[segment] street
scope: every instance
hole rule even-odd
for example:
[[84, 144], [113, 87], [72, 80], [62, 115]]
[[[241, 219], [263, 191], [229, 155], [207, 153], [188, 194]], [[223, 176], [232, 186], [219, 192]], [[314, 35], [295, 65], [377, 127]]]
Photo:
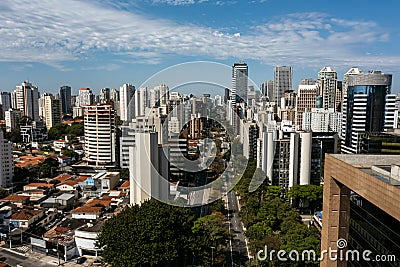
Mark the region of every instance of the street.
[[229, 242], [229, 246], [230, 254], [228, 258], [231, 264], [230, 266], [246, 266], [246, 262], [248, 261], [248, 252], [245, 239], [244, 231], [239, 215], [239, 209], [236, 194], [236, 192], [232, 190], [227, 195], [228, 218], [229, 228], [229, 232], [232, 237]]

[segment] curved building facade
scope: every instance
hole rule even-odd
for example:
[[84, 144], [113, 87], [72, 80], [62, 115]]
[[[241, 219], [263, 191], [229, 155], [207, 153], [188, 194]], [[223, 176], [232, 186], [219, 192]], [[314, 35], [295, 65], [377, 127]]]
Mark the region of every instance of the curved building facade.
[[89, 165], [100, 166], [111, 166], [115, 165], [116, 157], [116, 148], [115, 123], [114, 110], [111, 105], [93, 105], [89, 106], [85, 106], [84, 119], [85, 149], [85, 160]]

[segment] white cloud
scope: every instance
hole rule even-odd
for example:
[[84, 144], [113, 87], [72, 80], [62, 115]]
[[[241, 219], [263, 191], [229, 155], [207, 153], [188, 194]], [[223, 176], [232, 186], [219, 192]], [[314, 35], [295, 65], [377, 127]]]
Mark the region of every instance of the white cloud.
[[[208, 28], [190, 24], [182, 25], [174, 22], [127, 11], [123, 8], [112, 8], [103, 1], [101, 3], [77, 1], [73, 0], [60, 2], [55, 0], [44, 1], [38, 0], [3, 0], [0, 9], [0, 50], [0, 61], [23, 62], [39, 62], [62, 68], [62, 62], [95, 58], [105, 53], [114, 55], [119, 59], [123, 57], [131, 58], [136, 62], [155, 64], [162, 62], [165, 55], [175, 55], [194, 56], [200, 59], [204, 57], [213, 57], [217, 59], [237, 58], [249, 60], [256, 60], [269, 64], [293, 64], [319, 67], [326, 64], [352, 66], [356, 65], [375, 67], [400, 65], [400, 56], [367, 55], [359, 49], [366, 45], [390, 40], [389, 34], [381, 30], [376, 23], [367, 21], [350, 21], [331, 17], [325, 14], [313, 13], [290, 14], [281, 18], [276, 18], [267, 23], [253, 27], [251, 33], [223, 32], [216, 28]], [[163, 0], [169, 3], [190, 3], [195, 1]]]

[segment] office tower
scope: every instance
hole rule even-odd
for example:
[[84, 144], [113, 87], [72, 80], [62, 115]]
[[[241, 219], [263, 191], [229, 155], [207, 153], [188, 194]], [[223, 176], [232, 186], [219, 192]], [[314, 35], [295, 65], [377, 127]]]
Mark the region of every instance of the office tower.
[[147, 104], [147, 88], [145, 87], [143, 87], [135, 91], [135, 116], [144, 116]]
[[318, 74], [318, 81], [320, 85], [320, 94], [322, 95], [323, 99], [323, 107], [324, 109], [333, 108], [335, 109], [336, 100], [335, 96], [337, 88], [337, 74], [335, 70], [333, 68], [329, 67], [325, 67], [321, 69], [321, 70]]
[[135, 116], [134, 111], [134, 107], [135, 103], [132, 100], [135, 94], [135, 88], [136, 87], [131, 84], [123, 84], [120, 88], [120, 119], [123, 121], [127, 121]]
[[[400, 225], [400, 207], [398, 203], [400, 192], [399, 185], [399, 169], [400, 155], [351, 155], [331, 154], [326, 156], [323, 195], [323, 210], [321, 244], [321, 250], [339, 250], [336, 255], [346, 255], [348, 251], [359, 251], [359, 261], [354, 254], [350, 254], [350, 259], [346, 261], [334, 260], [326, 255], [321, 263], [321, 267], [344, 266], [398, 266], [398, 254], [400, 250], [400, 236], [398, 232]], [[372, 260], [378, 255], [397, 255], [396, 260], [387, 261], [376, 265]], [[365, 261], [365, 256], [371, 259], [371, 261]], [[339, 243], [342, 238], [347, 241]], [[364, 253], [367, 249], [371, 253]], [[343, 246], [338, 248], [338, 243]]]
[[114, 111], [111, 105], [90, 105], [85, 107], [84, 117], [85, 151], [85, 160], [89, 165], [98, 166], [113, 166], [116, 161], [116, 144]]
[[345, 73], [344, 78], [342, 84], [342, 93], [343, 97], [342, 98], [347, 95], [348, 80], [350, 76], [362, 74], [363, 72], [362, 70], [356, 67], [352, 67]]
[[99, 99], [98, 103], [103, 104], [109, 104], [110, 98], [110, 88], [103, 88], [100, 90]]
[[117, 116], [120, 116], [120, 95], [118, 90], [114, 88], [112, 88], [110, 94], [110, 100], [114, 110], [115, 110]]
[[365, 132], [381, 132], [388, 128], [393, 128], [395, 107], [395, 95], [390, 95], [391, 90], [392, 74], [384, 74], [380, 71], [370, 71], [372, 72], [355, 74], [348, 76], [346, 80], [347, 93], [344, 97], [343, 105], [342, 126], [342, 152], [347, 153], [358, 153], [358, 135]]
[[307, 111], [311, 111], [311, 109], [316, 107], [316, 101], [318, 89], [318, 84], [313, 84], [315, 85], [299, 85], [298, 90], [296, 101], [296, 129], [301, 129], [303, 120], [303, 113]]
[[46, 95], [42, 98], [44, 98], [44, 117], [45, 123], [47, 130], [49, 130], [56, 124], [61, 122], [62, 118], [62, 104], [60, 99], [55, 99], [55, 97], [51, 95]]
[[0, 167], [1, 165], [0, 174], [0, 186], [4, 188], [9, 187], [12, 185], [12, 179], [14, 175], [14, 167], [12, 151], [12, 143], [5, 139], [4, 138], [3, 133], [4, 132], [0, 131]]
[[284, 96], [284, 92], [292, 89], [292, 67], [288, 66], [276, 66], [274, 70], [274, 92], [272, 96], [272, 101], [271, 99], [269, 100], [277, 103], [280, 103], [280, 99]]
[[284, 93], [285, 107], [288, 108], [295, 108], [296, 106], [296, 101], [297, 93], [292, 90], [288, 90], [290, 91], [285, 91]]
[[[136, 140], [134, 145], [129, 147], [130, 193], [130, 203], [131, 205], [143, 203], [146, 200], [153, 198], [165, 201], [167, 201], [169, 196], [168, 169], [168, 155], [165, 155], [162, 147], [158, 145], [158, 136], [156, 132], [135, 133]], [[168, 149], [166, 149], [167, 154]]]
[[80, 88], [78, 97], [77, 98], [77, 102], [75, 106], [78, 107], [83, 107], [89, 105], [93, 105], [95, 101], [95, 97], [90, 88]]
[[19, 121], [22, 116], [22, 114], [20, 110], [12, 109], [8, 109], [10, 110], [5, 111], [5, 118], [6, 130], [7, 132], [11, 132], [12, 130], [17, 128], [18, 126]]
[[169, 98], [169, 87], [167, 85], [163, 84], [162, 84], [158, 86], [157, 85], [157, 90], [158, 89], [160, 93], [159, 94], [160, 98], [159, 100], [160, 106], [166, 106], [168, 104]]
[[12, 109], [11, 94], [10, 92], [1, 92], [0, 104], [2, 105], [3, 109], [3, 111], [9, 110], [11, 107]]
[[237, 101], [234, 103], [238, 103], [242, 101], [246, 103], [247, 101], [248, 79], [248, 67], [246, 63], [234, 63], [232, 67], [232, 97], [234, 97], [233, 101]]
[[67, 113], [71, 113], [72, 111], [71, 92], [71, 87], [65, 85], [60, 87], [60, 95], [62, 107], [62, 113], [66, 114]]
[[149, 107], [152, 108], [157, 107], [159, 106], [160, 92], [158, 89], [158, 87], [155, 87], [150, 90], [149, 103]]
[[21, 110], [24, 116], [31, 118], [33, 122], [34, 121], [38, 122], [40, 121], [39, 112], [38, 100], [39, 96], [38, 88], [32, 85], [31, 83], [27, 82], [23, 82], [20, 86], [16, 86], [16, 90], [15, 91], [16, 95], [16, 99], [17, 109]]

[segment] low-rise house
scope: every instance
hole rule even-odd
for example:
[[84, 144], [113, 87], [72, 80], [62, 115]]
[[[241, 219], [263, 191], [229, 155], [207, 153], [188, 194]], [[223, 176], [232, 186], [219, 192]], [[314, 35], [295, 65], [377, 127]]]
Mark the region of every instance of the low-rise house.
[[73, 210], [71, 213], [73, 219], [88, 220], [95, 220], [99, 219], [101, 212], [103, 209], [103, 207], [99, 207], [81, 206], [83, 207], [79, 207]]
[[5, 224], [7, 225], [11, 224], [15, 227], [26, 229], [30, 227], [33, 223], [39, 220], [43, 217], [43, 212], [40, 210], [33, 210], [23, 209], [13, 214], [9, 217], [4, 220]]
[[17, 207], [21, 208], [29, 203], [30, 197], [28, 196], [14, 195], [10, 195], [0, 200], [0, 202], [9, 202], [17, 206]]
[[64, 181], [72, 179], [75, 176], [70, 174], [64, 173], [62, 174], [61, 174], [51, 180], [58, 180], [60, 182], [64, 182]]
[[73, 194], [69, 194], [65, 193], [61, 195], [56, 197], [51, 197], [47, 199], [41, 203], [41, 207], [46, 208], [68, 209], [72, 208], [74, 203], [75, 203], [75, 195]]
[[55, 188], [54, 185], [55, 184], [43, 183], [31, 183], [29, 184], [24, 186], [23, 189], [25, 191], [29, 190], [42, 189], [46, 189], [50, 191]]
[[67, 140], [63, 139], [58, 139], [60, 140], [55, 140], [53, 143], [54, 150], [59, 152], [63, 149], [65, 149], [69, 146], [69, 142]]
[[101, 230], [104, 221], [100, 221], [95, 224], [96, 225], [89, 224], [80, 228], [76, 230], [75, 231], [75, 241], [79, 256], [87, 255], [91, 255], [95, 254], [97, 258], [98, 252], [102, 250], [96, 247], [97, 239], [98, 236]]
[[79, 183], [77, 181], [73, 180], [68, 180], [63, 182], [62, 182], [56, 185], [56, 188], [61, 191], [71, 191], [75, 190], [79, 187]]

